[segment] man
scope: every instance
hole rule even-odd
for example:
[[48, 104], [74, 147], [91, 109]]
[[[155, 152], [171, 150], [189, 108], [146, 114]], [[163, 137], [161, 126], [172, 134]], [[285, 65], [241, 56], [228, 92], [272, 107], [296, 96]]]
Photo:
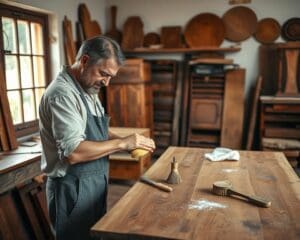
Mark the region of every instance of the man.
[[117, 151], [124, 150], [130, 151], [139, 147], [152, 152], [155, 147], [153, 140], [136, 134], [123, 138], [118, 137], [108, 131], [109, 119], [105, 114], [97, 95], [101, 87], [108, 86], [111, 79], [116, 75], [123, 60], [123, 56], [119, 46], [116, 42], [106, 37], [101, 36], [85, 41], [79, 50], [74, 65], [64, 67], [57, 77], [47, 88], [42, 98], [39, 109], [40, 117], [40, 132], [43, 151], [42, 156], [42, 169], [48, 176], [46, 193], [50, 219], [55, 231], [56, 239], [78, 239], [82, 240], [89, 239], [89, 230], [94, 223], [105, 214], [108, 176], [108, 160], [107, 155]]

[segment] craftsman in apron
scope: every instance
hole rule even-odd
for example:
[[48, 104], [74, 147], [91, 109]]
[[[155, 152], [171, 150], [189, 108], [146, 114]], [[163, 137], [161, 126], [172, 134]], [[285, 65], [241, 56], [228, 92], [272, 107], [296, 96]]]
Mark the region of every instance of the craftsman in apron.
[[[56, 234], [56, 239], [61, 240], [83, 240], [90, 239], [89, 233], [90, 229], [106, 212], [106, 205], [108, 178], [108, 157], [103, 157], [97, 160], [78, 164], [70, 165], [65, 176], [61, 178], [48, 178], [47, 189], [48, 204], [51, 222], [55, 228]], [[85, 133], [86, 135], [86, 140], [97, 141], [108, 140], [108, 133], [109, 117], [103, 114], [100, 117], [92, 115], [82, 89], [76, 81], [74, 81], [81, 95], [81, 98], [86, 107], [87, 113], [87, 121]]]

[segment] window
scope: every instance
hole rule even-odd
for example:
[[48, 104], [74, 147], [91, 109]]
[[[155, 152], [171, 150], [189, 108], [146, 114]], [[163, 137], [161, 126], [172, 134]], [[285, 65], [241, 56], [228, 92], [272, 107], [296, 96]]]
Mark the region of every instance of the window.
[[43, 93], [49, 80], [49, 73], [50, 69], [48, 49], [49, 49], [48, 36], [48, 20], [47, 15], [1, 4], [0, 5], [0, 26], [1, 30], [0, 43], [0, 60], [5, 64], [2, 64], [4, 75], [1, 79], [4, 79], [12, 117], [17, 137], [24, 136], [38, 131], [38, 106]]

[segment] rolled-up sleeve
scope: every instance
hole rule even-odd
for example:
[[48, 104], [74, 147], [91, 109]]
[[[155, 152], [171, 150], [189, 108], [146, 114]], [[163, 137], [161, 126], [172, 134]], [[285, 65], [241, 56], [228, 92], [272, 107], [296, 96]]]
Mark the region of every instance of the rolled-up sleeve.
[[75, 98], [73, 98], [70, 96], [56, 96], [49, 101], [52, 121], [51, 120], [52, 127], [51, 125], [53, 137], [56, 141], [56, 146], [58, 150], [58, 154], [61, 161], [65, 158], [69, 156], [86, 137], [85, 134], [85, 127], [86, 123], [79, 109], [78, 103]]

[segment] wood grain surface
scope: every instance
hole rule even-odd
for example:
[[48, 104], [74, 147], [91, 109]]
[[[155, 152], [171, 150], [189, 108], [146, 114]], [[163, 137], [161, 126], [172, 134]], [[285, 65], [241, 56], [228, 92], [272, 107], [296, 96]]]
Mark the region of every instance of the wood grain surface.
[[123, 28], [122, 47], [122, 49], [133, 49], [144, 46], [143, 45], [144, 38], [143, 25], [144, 25], [140, 17], [138, 16], [130, 16], [125, 22]]
[[110, 37], [117, 41], [120, 45], [122, 37], [122, 33], [117, 29], [116, 25], [117, 11], [117, 7], [115, 6], [111, 6], [111, 26], [109, 30], [105, 35]]
[[183, 47], [182, 43], [181, 26], [165, 26], [161, 28], [161, 35], [160, 37], [163, 48], [179, 48]]
[[298, 17], [295, 17], [288, 19], [283, 25], [281, 30], [282, 36], [285, 40], [290, 41], [300, 41], [300, 18]]
[[236, 149], [242, 149], [243, 129], [245, 101], [244, 89], [245, 87], [245, 69], [240, 68], [240, 69], [229, 70], [226, 72], [225, 87], [222, 119], [221, 136], [221, 146]]
[[144, 41], [143, 46], [146, 47], [151, 47], [151, 45], [156, 45], [160, 43], [160, 38], [159, 34], [158, 34], [154, 32], [151, 32], [147, 33], [144, 37]]
[[187, 25], [185, 29], [184, 34], [185, 40], [189, 47], [199, 47], [216, 46], [220, 46], [224, 39], [225, 32], [225, 28], [222, 19], [216, 15], [211, 13], [202, 13], [197, 15], [190, 20]]
[[228, 40], [235, 42], [239, 42], [245, 40], [255, 33], [257, 26], [257, 19], [256, 15], [253, 10], [247, 7], [242, 6], [238, 6], [230, 9], [226, 12], [225, 13], [222, 18], [225, 26], [225, 38]]
[[63, 22], [63, 34], [64, 48], [66, 64], [70, 66], [75, 62], [76, 54], [76, 50], [75, 43], [73, 38], [72, 23], [67, 17], [68, 16], [65, 16]]
[[281, 27], [277, 20], [272, 18], [265, 18], [263, 19], [262, 19], [258, 22], [257, 29], [254, 35], [257, 41], [266, 44], [274, 42], [280, 35], [281, 31]]
[[81, 24], [85, 39], [89, 39], [98, 35], [101, 35], [102, 31], [100, 26], [97, 21], [91, 19], [91, 17], [88, 9], [85, 3], [81, 3], [83, 4], [79, 4], [78, 11], [79, 19], [81, 23]]
[[[146, 173], [148, 177], [156, 181], [164, 182], [169, 173], [171, 160], [175, 157], [179, 165], [178, 169], [183, 181], [178, 185], [170, 185], [174, 189], [170, 194], [140, 182], [136, 183], [105, 216], [92, 227], [92, 235], [104, 239], [184, 239], [188, 240], [199, 239], [299, 239], [300, 229], [300, 181], [290, 166], [282, 153], [268, 152], [240, 151], [240, 161], [210, 162], [204, 158], [204, 153], [211, 152], [211, 149], [170, 147], [155, 163]], [[273, 205], [269, 208], [261, 208], [240, 199], [214, 195], [212, 191], [213, 182], [227, 179], [232, 182], [234, 188], [248, 194], [261, 196], [271, 201]]]

